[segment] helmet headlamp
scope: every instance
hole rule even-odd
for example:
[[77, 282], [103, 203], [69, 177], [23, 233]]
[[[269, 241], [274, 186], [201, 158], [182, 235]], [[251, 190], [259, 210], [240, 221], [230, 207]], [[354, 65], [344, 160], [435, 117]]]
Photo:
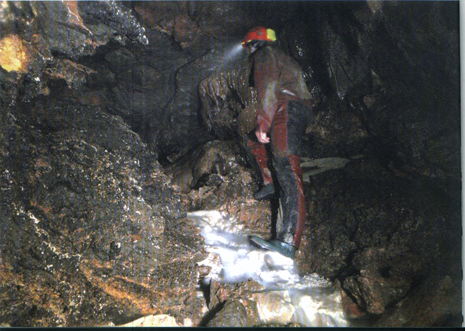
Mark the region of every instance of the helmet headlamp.
[[248, 43], [254, 40], [264, 40], [273, 42], [276, 41], [276, 35], [274, 30], [265, 28], [263, 27], [256, 27], [248, 32], [242, 43], [242, 47], [246, 47]]

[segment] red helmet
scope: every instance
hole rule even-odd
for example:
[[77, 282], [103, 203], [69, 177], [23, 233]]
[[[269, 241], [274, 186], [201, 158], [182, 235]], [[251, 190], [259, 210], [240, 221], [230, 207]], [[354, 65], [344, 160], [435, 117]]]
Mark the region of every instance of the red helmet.
[[263, 40], [272, 41], [272, 42], [276, 40], [276, 36], [275, 31], [271, 29], [267, 29], [263, 27], [257, 27], [249, 31], [242, 43], [242, 46], [245, 47], [248, 42], [254, 40]]

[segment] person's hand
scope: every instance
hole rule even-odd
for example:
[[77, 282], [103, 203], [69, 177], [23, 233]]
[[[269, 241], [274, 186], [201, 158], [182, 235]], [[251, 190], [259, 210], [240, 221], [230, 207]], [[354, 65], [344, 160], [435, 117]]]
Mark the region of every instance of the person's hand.
[[267, 135], [267, 133], [261, 130], [258, 126], [255, 132], [255, 133], [259, 142], [265, 144], [270, 142], [270, 138]]

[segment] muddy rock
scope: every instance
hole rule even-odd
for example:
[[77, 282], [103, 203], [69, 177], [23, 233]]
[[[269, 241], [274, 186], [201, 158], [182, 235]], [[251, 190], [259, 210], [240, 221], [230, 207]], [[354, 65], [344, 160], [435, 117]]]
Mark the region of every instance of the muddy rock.
[[[375, 325], [381, 325], [388, 326], [400, 324], [405, 327], [417, 327], [420, 325], [428, 324], [438, 327], [444, 325], [449, 325], [453, 324], [458, 325], [462, 322], [458, 314], [456, 306], [456, 302], [460, 301], [460, 285], [451, 280], [453, 279], [447, 275], [441, 279], [435, 278], [431, 278], [414, 290], [414, 295], [407, 297], [398, 304], [402, 309], [395, 310], [389, 308], [384, 315], [380, 319], [376, 321]], [[414, 305], [420, 305], [426, 308], [426, 312], [417, 310]]]
[[222, 182], [221, 177], [229, 174], [237, 164], [236, 160], [238, 153], [237, 148], [233, 142], [228, 142], [212, 141], [204, 145], [185, 155], [166, 168], [166, 173], [172, 176], [171, 184], [179, 187], [182, 193], [187, 193], [194, 189], [204, 185], [205, 180], [211, 179], [214, 175], [218, 175], [220, 181], [218, 184]]
[[239, 138], [254, 129], [256, 124], [254, 119], [256, 116], [256, 94], [253, 88], [248, 87], [248, 82], [250, 74], [250, 67], [245, 53], [243, 52], [237, 55], [238, 59], [229, 64], [226, 68], [219, 72], [214, 73], [200, 82], [199, 91], [202, 108], [202, 119], [209, 130], [214, 132], [219, 138], [223, 139]]
[[[8, 194], [10, 203], [4, 206], [6, 212], [3, 217], [4, 231], [1, 237], [2, 255], [2, 307], [2, 320], [11, 325], [46, 326], [64, 326], [103, 325], [109, 322], [120, 324], [148, 314], [168, 313], [176, 317], [180, 316], [183, 304], [190, 301], [195, 306], [195, 288], [197, 281], [195, 259], [201, 257], [200, 239], [184, 218], [181, 205], [165, 202], [176, 200], [177, 193], [168, 186], [168, 181], [140, 138], [119, 118], [105, 113], [99, 109], [49, 103], [45, 100], [40, 100], [10, 114], [10, 124], [2, 138], [3, 194]], [[30, 319], [31, 311], [43, 317], [38, 320]]]
[[[458, 256], [451, 252], [452, 247], [459, 247], [458, 241], [450, 242], [452, 228], [458, 229], [460, 218], [453, 206], [459, 201], [445, 201], [433, 183], [391, 177], [389, 182], [375, 182], [381, 178], [387, 178], [391, 176], [370, 160], [361, 159], [352, 162], [343, 169], [316, 175], [311, 178], [310, 192], [315, 192], [308, 200], [311, 218], [308, 224], [308, 238], [310, 245], [307, 249], [302, 249], [301, 261], [305, 271], [308, 260], [310, 269], [333, 279], [339, 279], [344, 289], [361, 308], [372, 314], [381, 314], [384, 310], [401, 301], [429, 276], [429, 270], [436, 270], [435, 265], [442, 265], [444, 257], [449, 261], [456, 260], [448, 266], [453, 269], [458, 262]], [[337, 201], [344, 201], [345, 210], [353, 208], [352, 214], [342, 213]], [[353, 171], [357, 167], [357, 178], [353, 183], [349, 178], [355, 179]], [[434, 244], [424, 245], [425, 241]], [[318, 215], [325, 215], [324, 220]], [[350, 191], [358, 190], [357, 194]]]
[[[12, 70], [22, 73], [25, 93], [14, 96], [27, 100], [40, 94], [48, 95], [49, 89], [47, 82], [57, 79], [64, 79], [69, 86], [76, 87], [81, 86], [86, 80], [86, 75], [93, 73], [93, 70], [77, 62], [78, 57], [93, 55], [98, 47], [106, 44], [113, 39], [118, 39], [122, 41], [127, 38], [143, 44], [147, 44], [147, 38], [144, 34], [145, 30], [126, 10], [117, 3], [87, 4], [70, 1], [65, 3], [59, 2], [38, 2], [6, 3], [2, 11], [4, 18], [1, 23], [3, 43], [2, 50], [2, 67], [8, 71]], [[103, 23], [89, 20], [88, 16], [97, 15], [104, 16], [104, 12], [114, 18]], [[8, 65], [8, 58], [17, 58], [22, 60], [14, 66]], [[16, 42], [13, 48], [8, 38], [13, 38]], [[21, 56], [18, 57], [18, 49], [21, 49]], [[98, 13], [94, 10], [99, 6]], [[10, 47], [4, 47], [6, 42]]]
[[205, 325], [209, 327], [219, 327], [223, 326], [230, 327], [245, 327], [258, 326], [261, 324], [257, 305], [257, 301], [252, 298], [253, 292], [261, 288], [259, 284], [251, 280], [236, 284], [219, 284], [216, 280], [211, 280], [208, 288], [209, 298], [208, 304], [209, 310], [209, 314], [205, 314], [203, 322], [199, 325]]
[[224, 306], [219, 313], [217, 313], [213, 319], [206, 325], [209, 327], [232, 327], [230, 326], [239, 327], [243, 327], [247, 326], [247, 313], [245, 308], [243, 304], [236, 300], [231, 300], [226, 302]]

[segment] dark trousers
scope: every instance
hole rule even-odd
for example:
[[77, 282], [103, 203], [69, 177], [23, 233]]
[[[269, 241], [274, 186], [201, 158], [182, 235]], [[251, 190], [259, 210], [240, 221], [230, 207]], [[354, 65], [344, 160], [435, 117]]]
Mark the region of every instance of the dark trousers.
[[[301, 141], [306, 128], [310, 121], [311, 109], [301, 102], [293, 100], [288, 100], [280, 103], [270, 130], [270, 137], [273, 167], [276, 171], [276, 177], [279, 183], [275, 183], [275, 188], [279, 188], [280, 207], [276, 227], [276, 238], [297, 248], [299, 247], [306, 217], [305, 198], [303, 189], [302, 172], [300, 165]], [[260, 143], [251, 135], [246, 143], [248, 151], [253, 157], [252, 162], [260, 175], [264, 185], [274, 182], [267, 163], [269, 162], [265, 145]]]

